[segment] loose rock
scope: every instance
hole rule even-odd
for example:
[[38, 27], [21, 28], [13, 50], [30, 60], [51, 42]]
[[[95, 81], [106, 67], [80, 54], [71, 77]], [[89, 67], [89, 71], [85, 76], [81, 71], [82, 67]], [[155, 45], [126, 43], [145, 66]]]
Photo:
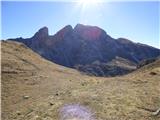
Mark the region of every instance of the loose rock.
[[29, 99], [29, 96], [23, 96], [24, 99]]

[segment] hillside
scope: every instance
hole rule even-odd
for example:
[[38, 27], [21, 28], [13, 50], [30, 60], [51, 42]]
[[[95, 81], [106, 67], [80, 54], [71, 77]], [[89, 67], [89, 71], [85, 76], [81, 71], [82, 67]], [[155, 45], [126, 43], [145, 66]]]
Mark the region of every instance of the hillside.
[[[97, 120], [156, 120], [160, 119], [160, 115], [155, 113], [160, 107], [160, 95], [159, 97], [160, 89], [160, 61], [158, 60], [153, 63], [149, 64], [130, 74], [126, 75], [122, 77], [112, 77], [108, 78], [102, 77], [93, 77], [82, 74], [77, 71], [73, 69], [64, 67], [53, 63], [44, 59], [40, 56], [21, 43], [10, 41], [1, 41], [2, 51], [2, 120], [60, 120], [59, 112], [61, 108], [65, 105], [70, 104], [77, 104], [85, 106], [91, 109], [94, 114], [94, 118]], [[115, 60], [111, 62], [116, 63]]]
[[[128, 67], [128, 64], [126, 67], [122, 67], [119, 65], [115, 64], [111, 64], [113, 60], [117, 57], [119, 57], [128, 61], [133, 64], [138, 64], [140, 61], [151, 58], [154, 58], [160, 55], [160, 50], [156, 48], [146, 45], [138, 43], [135, 43], [127, 39], [123, 38], [115, 39], [108, 35], [107, 32], [100, 28], [96, 26], [91, 26], [87, 25], [77, 24], [73, 29], [72, 26], [68, 25], [63, 28], [60, 30], [54, 35], [49, 35], [48, 32], [48, 28], [46, 27], [41, 28], [40, 30], [33, 35], [33, 37], [24, 39], [25, 38], [21, 38], [9, 39], [11, 40], [21, 42], [46, 59], [58, 64], [72, 68], [77, 68], [80, 64], [82, 72], [86, 72], [89, 74], [100, 76], [109, 76], [122, 75], [130, 72], [133, 71], [132, 66]], [[96, 66], [91, 64], [92, 63], [97, 62], [95, 61], [99, 61], [100, 65]], [[106, 69], [106, 66], [112, 68], [110, 69]], [[88, 69], [90, 69], [86, 71], [84, 71], [83, 68]], [[111, 63], [108, 65], [109, 61]], [[123, 66], [125, 65], [124, 63]]]

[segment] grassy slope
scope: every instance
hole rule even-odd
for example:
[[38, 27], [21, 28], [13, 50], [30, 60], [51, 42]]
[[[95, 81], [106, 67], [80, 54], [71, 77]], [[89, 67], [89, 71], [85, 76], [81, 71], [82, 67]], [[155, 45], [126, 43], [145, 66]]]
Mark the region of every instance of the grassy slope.
[[[58, 120], [58, 111], [63, 105], [67, 104], [78, 103], [88, 107], [95, 113], [95, 117], [99, 120], [156, 120], [160, 119], [160, 116], [153, 116], [151, 111], [156, 111], [160, 106], [160, 61], [155, 62], [151, 65], [146, 66], [137, 71], [125, 76], [119, 77], [108, 78], [98, 77], [91, 77], [83, 75], [76, 71], [72, 69], [67, 68], [52, 63], [42, 58], [23, 45], [19, 43], [7, 41], [1, 43], [2, 47], [2, 110], [2, 120]], [[24, 96], [29, 96], [29, 99], [24, 99], [23, 95]], [[149, 74], [154, 71], [156, 75]]]

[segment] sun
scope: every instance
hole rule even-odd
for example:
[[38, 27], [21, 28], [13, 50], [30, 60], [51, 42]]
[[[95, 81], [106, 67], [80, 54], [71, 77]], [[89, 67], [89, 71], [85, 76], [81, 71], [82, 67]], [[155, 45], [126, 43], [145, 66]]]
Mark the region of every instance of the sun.
[[103, 9], [103, 2], [104, 4], [105, 0], [75, 0], [76, 2], [74, 3], [76, 3], [74, 7], [75, 7], [75, 10], [73, 11], [79, 11], [79, 19], [80, 23], [87, 24], [92, 24], [91, 21], [99, 21], [102, 15], [101, 12], [102, 7]]
[[93, 7], [91, 8], [98, 7], [98, 3], [102, 3], [104, 1], [102, 0], [78, 0], [77, 3], [78, 1], [78, 5], [82, 7], [82, 9], [87, 9]]
[[79, 2], [78, 0], [79, 4], [86, 5], [91, 5], [92, 3], [92, 5], [103, 1], [101, 0], [79, 0]]

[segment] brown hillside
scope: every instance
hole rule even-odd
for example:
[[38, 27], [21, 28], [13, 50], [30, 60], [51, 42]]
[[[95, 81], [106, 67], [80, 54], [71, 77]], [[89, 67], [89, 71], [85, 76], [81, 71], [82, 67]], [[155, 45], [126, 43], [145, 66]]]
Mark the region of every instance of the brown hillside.
[[68, 104], [80, 104], [90, 108], [94, 114], [94, 117], [98, 120], [156, 120], [160, 119], [159, 113], [155, 113], [160, 107], [160, 61], [156, 61], [150, 65], [145, 66], [139, 70], [128, 75], [121, 77], [103, 78], [105, 77], [94, 77], [83, 75], [75, 70], [58, 65], [52, 63], [44, 59], [38, 55], [22, 44], [20, 43], [8, 41], [1, 41], [2, 51], [2, 81], [1, 79], [2, 87], [2, 120], [59, 120], [59, 110], [63, 105]]

